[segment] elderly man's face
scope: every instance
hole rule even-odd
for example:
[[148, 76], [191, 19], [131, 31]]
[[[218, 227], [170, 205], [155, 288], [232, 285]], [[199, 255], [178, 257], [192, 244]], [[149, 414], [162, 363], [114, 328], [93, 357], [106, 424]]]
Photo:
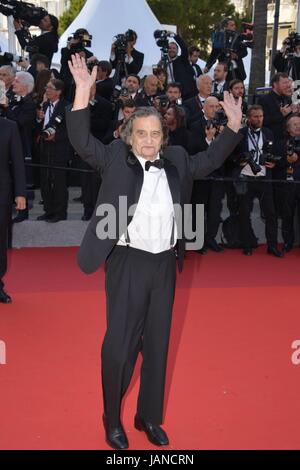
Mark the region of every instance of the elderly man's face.
[[13, 91], [16, 95], [21, 96], [26, 96], [28, 93], [28, 89], [27, 85], [23, 84], [22, 80], [18, 77], [18, 76], [14, 78], [13, 83]]
[[149, 116], [147, 117], [143, 117], [137, 118], [133, 121], [133, 125], [132, 134], [129, 140], [129, 142], [135, 155], [140, 156], [148, 160], [152, 160], [156, 157], [160, 150], [162, 145], [163, 139], [163, 133], [160, 121], [156, 116]]
[[0, 69], [0, 80], [4, 81], [6, 88], [9, 88], [11, 86], [14, 79], [14, 78], [9, 72], [7, 69]]

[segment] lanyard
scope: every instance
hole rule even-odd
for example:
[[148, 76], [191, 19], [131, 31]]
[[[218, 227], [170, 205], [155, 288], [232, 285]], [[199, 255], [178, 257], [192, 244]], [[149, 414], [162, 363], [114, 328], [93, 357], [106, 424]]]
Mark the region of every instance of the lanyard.
[[[248, 134], [248, 136], [254, 148], [255, 154], [255, 161], [257, 162], [261, 153], [262, 153], [260, 148], [259, 147], [259, 142], [260, 136], [252, 135], [251, 131], [249, 129]], [[257, 136], [257, 140], [256, 138]]]

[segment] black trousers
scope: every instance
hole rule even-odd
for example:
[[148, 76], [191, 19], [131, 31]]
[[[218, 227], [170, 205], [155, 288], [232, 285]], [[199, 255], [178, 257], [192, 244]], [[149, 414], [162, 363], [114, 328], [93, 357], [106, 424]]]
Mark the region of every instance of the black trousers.
[[[64, 218], [67, 216], [68, 197], [67, 178], [67, 172], [63, 170], [52, 170], [48, 168], [41, 168], [41, 193], [44, 204], [44, 209], [46, 214]], [[40, 159], [43, 164], [63, 167], [67, 166], [67, 160], [59, 160], [55, 154], [55, 144], [45, 142], [41, 147]]]
[[239, 216], [241, 236], [243, 247], [252, 247], [251, 241], [253, 237], [251, 237], [251, 213], [253, 206], [253, 201], [255, 197], [258, 197], [261, 209], [265, 217], [265, 233], [268, 245], [277, 245], [277, 229], [278, 229], [276, 213], [274, 208], [273, 191], [272, 184], [263, 182], [263, 177], [255, 181], [256, 182], [247, 183], [247, 177], [245, 178], [241, 178], [241, 182], [244, 186], [244, 193], [239, 195]]
[[[99, 175], [95, 172], [91, 173], [82, 173], [81, 178], [82, 196], [84, 208], [84, 215], [91, 216], [95, 208], [100, 187], [101, 183], [101, 179]], [[80, 168], [87, 169], [91, 170], [92, 168], [85, 162], [81, 161]]]
[[294, 223], [294, 218], [297, 210], [298, 221], [300, 218], [300, 184], [286, 183], [276, 188], [278, 204], [276, 205], [279, 207], [280, 213], [282, 220], [282, 236], [285, 243], [293, 245], [295, 236]]
[[208, 181], [194, 181], [192, 195], [193, 231], [196, 227], [195, 222], [195, 204], [204, 204], [205, 218], [205, 240], [215, 239], [221, 221], [222, 201], [224, 194], [224, 184], [221, 182], [215, 182], [210, 180]]
[[4, 285], [2, 279], [6, 273], [7, 267], [7, 254], [8, 236], [8, 232], [9, 218], [11, 211], [11, 205], [0, 204], [0, 289], [2, 289]]
[[119, 425], [121, 401], [130, 383], [138, 354], [141, 350], [143, 358], [140, 376], [140, 387], [137, 408], [137, 413], [145, 420], [154, 424], [161, 424], [163, 413], [164, 392], [168, 347], [176, 278], [176, 258], [173, 250], [155, 254], [127, 247], [116, 246], [106, 262], [107, 329], [102, 347], [102, 379], [104, 402], [104, 412], [111, 427]]

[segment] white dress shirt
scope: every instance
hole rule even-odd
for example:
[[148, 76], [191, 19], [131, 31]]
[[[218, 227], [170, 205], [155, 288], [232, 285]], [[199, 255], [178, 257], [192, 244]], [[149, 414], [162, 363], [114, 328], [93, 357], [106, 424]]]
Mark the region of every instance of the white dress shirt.
[[[174, 216], [174, 211], [173, 202], [165, 170], [151, 166], [147, 172], [145, 166], [147, 160], [141, 157], [137, 157], [144, 170], [144, 180], [139, 200], [132, 220], [128, 226], [129, 243], [130, 247], [146, 251], [152, 253], [159, 253], [170, 249], [171, 245], [172, 230], [174, 225], [174, 246], [177, 240], [177, 231]], [[118, 245], [126, 246], [126, 238], [124, 233], [118, 242]]]

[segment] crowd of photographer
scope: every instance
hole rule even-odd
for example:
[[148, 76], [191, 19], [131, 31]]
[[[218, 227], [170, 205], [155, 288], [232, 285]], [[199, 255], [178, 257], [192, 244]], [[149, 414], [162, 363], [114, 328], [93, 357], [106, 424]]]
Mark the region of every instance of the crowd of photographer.
[[[98, 60], [92, 52], [92, 38], [87, 30], [79, 29], [69, 38], [67, 46], [61, 50], [61, 72], [51, 68], [51, 61], [58, 44], [57, 19], [38, 9], [33, 12], [14, 12], [16, 35], [23, 49], [29, 53], [28, 59], [12, 57], [8, 52], [0, 56], [0, 81], [3, 85], [0, 108], [1, 116], [16, 122], [20, 132], [25, 161], [42, 164], [39, 169], [27, 167], [27, 187], [40, 187], [45, 213], [37, 219], [52, 223], [67, 219], [68, 199], [68, 172], [60, 169], [75, 165], [82, 170], [91, 169], [77, 158], [69, 143], [64, 119], [65, 109], [72, 102], [74, 95], [74, 85], [68, 65], [71, 55], [76, 53], [85, 58], [89, 68], [97, 66], [97, 80], [90, 97], [91, 127], [93, 134], [106, 145], [118, 138], [124, 122], [139, 106], [153, 106], [162, 114], [169, 131], [169, 144], [182, 145], [191, 155], [206, 149], [223, 130], [228, 121], [220, 105], [224, 91], [230, 91], [236, 100], [243, 98], [243, 140], [221, 168], [215, 171], [204, 181], [194, 182], [192, 204], [204, 203], [206, 220], [204, 253], [209, 249], [219, 253], [225, 249], [216, 240], [220, 224], [224, 195], [230, 215], [223, 227], [223, 232], [229, 246], [241, 246], [245, 255], [250, 255], [258, 243], [250, 223], [254, 197], [258, 197], [265, 222], [268, 252], [280, 258], [294, 245], [294, 215], [297, 206], [300, 214], [300, 184], [286, 184], [287, 180], [300, 181], [300, 128], [299, 105], [293, 99], [292, 79], [297, 79], [300, 65], [300, 41], [298, 35], [291, 35], [285, 41], [274, 62], [278, 71], [272, 79], [272, 90], [260, 98], [258, 104], [248, 106], [243, 83], [246, 77], [243, 60], [252, 41], [251, 25], [245, 25], [242, 33], [238, 31], [234, 20], [224, 19], [213, 36], [211, 53], [203, 71], [197, 63], [200, 53], [196, 46], [187, 47], [183, 38], [169, 31], [154, 31], [154, 37], [161, 51], [161, 60], [153, 69], [153, 73], [142, 78], [138, 75], [143, 68], [144, 54], [136, 49], [137, 35], [131, 28], [126, 33], [116, 35], [112, 44], [110, 57]], [[81, 180], [83, 211], [82, 220], [89, 220], [93, 212], [101, 181], [99, 176], [90, 172], [82, 172]], [[283, 251], [279, 250], [277, 242], [277, 227], [279, 217], [282, 221]], [[31, 40], [28, 31], [28, 25], [38, 25], [43, 34]], [[20, 222], [28, 218], [28, 208], [19, 212], [13, 221]], [[7, 4], [0, 0], [0, 12], [6, 14]], [[217, 61], [212, 77], [207, 73]], [[273, 178], [275, 183], [266, 182]]]

